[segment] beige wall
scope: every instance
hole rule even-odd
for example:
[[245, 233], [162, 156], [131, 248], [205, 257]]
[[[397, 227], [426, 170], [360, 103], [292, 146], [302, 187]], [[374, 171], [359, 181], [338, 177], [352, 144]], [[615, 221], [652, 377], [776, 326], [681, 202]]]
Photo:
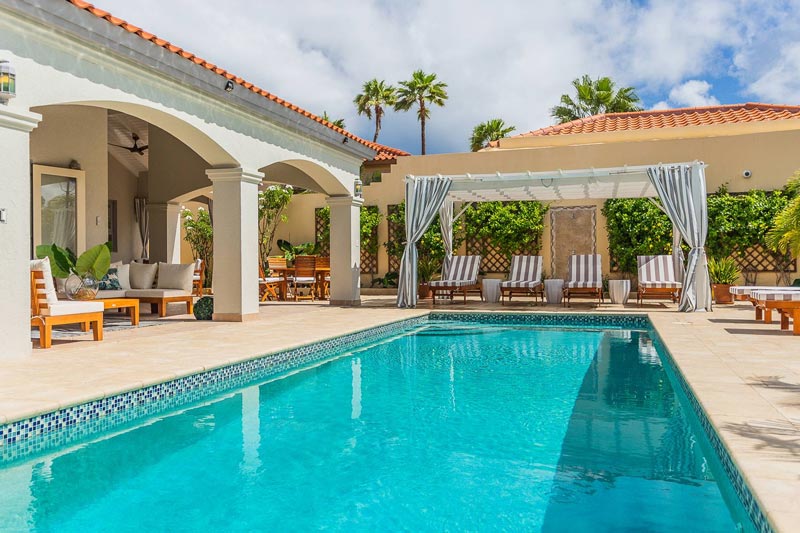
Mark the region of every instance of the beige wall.
[[133, 259], [141, 257], [141, 241], [135, 217], [134, 200], [138, 191], [138, 178], [112, 156], [108, 156], [108, 199], [117, 201], [117, 252], [112, 254], [112, 260], [117, 261], [129, 262]]
[[[769, 190], [783, 187], [795, 170], [800, 169], [800, 130], [791, 130], [706, 138], [656, 140], [488, 151], [476, 153], [464, 153], [401, 157], [389, 172], [383, 174], [382, 180], [364, 187], [365, 205], [377, 205], [385, 217], [387, 206], [401, 202], [404, 196], [404, 176], [414, 175], [513, 172], [606, 167], [701, 160], [708, 164], [706, 171], [708, 191], [712, 192], [725, 183], [732, 192], [744, 192], [753, 188]], [[325, 196], [314, 194], [295, 197], [287, 210], [289, 223], [280, 229], [279, 235], [293, 242], [313, 241], [314, 208], [325, 206]], [[604, 271], [608, 272], [608, 239], [605, 229], [605, 220], [600, 212], [603, 200], [582, 202], [552, 202], [552, 206], [597, 205], [597, 252], [604, 256]], [[547, 216], [542, 250], [545, 266], [550, 264], [550, 230]], [[387, 271], [388, 258], [382, 246], [379, 255], [379, 271], [381, 275]], [[384, 221], [379, 228], [379, 239], [382, 244], [388, 239], [388, 224]], [[758, 283], [775, 284], [774, 274], [762, 274]], [[752, 177], [746, 180], [742, 175], [743, 170], [751, 170]]]
[[67, 168], [71, 161], [76, 160], [86, 174], [86, 242], [87, 248], [107, 241], [107, 216], [108, 182], [107, 113], [105, 109], [77, 106], [48, 106], [35, 110], [43, 115], [42, 123], [30, 134], [30, 155], [32, 163]]
[[211, 183], [204, 172], [209, 166], [206, 161], [184, 143], [168, 133], [150, 124], [149, 129], [149, 154], [148, 197], [149, 203], [162, 203], [176, 201], [181, 197], [194, 192], [202, 188], [211, 188]]

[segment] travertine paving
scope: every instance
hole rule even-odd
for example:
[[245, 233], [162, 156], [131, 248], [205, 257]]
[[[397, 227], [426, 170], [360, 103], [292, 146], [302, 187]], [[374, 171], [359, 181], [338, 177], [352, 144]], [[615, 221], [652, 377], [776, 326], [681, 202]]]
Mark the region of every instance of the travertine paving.
[[[653, 304], [642, 307], [603, 305], [598, 308], [583, 304], [567, 309], [559, 306], [533, 307], [526, 302], [503, 307], [474, 299], [467, 304], [438, 305], [436, 310], [647, 313], [719, 434], [774, 526], [783, 532], [800, 528], [800, 338], [780, 330], [777, 324], [756, 323], [751, 305], [720, 306], [712, 313], [678, 314], [671, 305]], [[33, 355], [22, 359], [0, 357], [0, 423], [7, 422], [221, 366], [273, 352], [429, 312], [430, 305], [414, 310], [395, 309], [393, 297], [365, 297], [361, 308], [336, 308], [323, 303], [276, 303], [263, 305], [258, 320], [242, 323], [199, 322], [188, 316], [171, 316], [167, 325], [108, 333], [103, 343], [90, 342], [83, 336], [55, 343], [51, 350], [34, 350]]]

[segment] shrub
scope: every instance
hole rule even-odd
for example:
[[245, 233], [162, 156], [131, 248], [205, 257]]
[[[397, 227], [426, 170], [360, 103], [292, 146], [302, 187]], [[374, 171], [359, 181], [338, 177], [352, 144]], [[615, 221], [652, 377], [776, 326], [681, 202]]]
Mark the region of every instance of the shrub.
[[193, 313], [197, 320], [212, 320], [214, 307], [214, 302], [213, 297], [207, 296], [203, 296], [194, 304]]

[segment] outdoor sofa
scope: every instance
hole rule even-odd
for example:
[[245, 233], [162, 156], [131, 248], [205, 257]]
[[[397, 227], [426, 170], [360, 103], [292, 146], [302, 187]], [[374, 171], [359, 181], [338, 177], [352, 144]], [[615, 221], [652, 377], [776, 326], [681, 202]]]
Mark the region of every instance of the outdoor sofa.
[[186, 305], [186, 314], [193, 314], [193, 277], [195, 270], [195, 263], [181, 264], [169, 264], [165, 263], [145, 264], [135, 262], [128, 264], [114, 263], [104, 281], [106, 285], [97, 292], [97, 299], [116, 298], [134, 298], [151, 305], [151, 312], [163, 317], [167, 316], [167, 307], [169, 303], [182, 303]]

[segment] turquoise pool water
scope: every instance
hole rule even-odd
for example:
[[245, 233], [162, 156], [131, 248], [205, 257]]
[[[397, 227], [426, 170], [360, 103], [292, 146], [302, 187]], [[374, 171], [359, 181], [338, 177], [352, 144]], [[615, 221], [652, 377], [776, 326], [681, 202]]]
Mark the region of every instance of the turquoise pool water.
[[109, 435], [0, 469], [0, 531], [299, 531], [323, 529], [338, 531], [734, 531], [751, 527], [719, 470], [699, 429], [677, 395], [646, 331], [484, 325], [472, 323], [433, 322], [384, 341], [336, 356], [321, 363], [178, 412], [154, 418]]

